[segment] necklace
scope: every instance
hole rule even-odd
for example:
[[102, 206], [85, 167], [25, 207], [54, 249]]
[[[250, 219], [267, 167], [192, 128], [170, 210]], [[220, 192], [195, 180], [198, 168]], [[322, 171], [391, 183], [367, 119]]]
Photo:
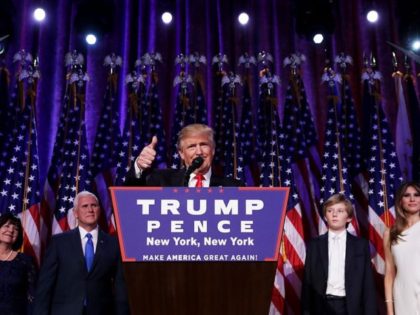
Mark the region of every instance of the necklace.
[[2, 259], [2, 261], [8, 261], [11, 256], [13, 252], [13, 250], [10, 250], [9, 254], [8, 255], [5, 259]]

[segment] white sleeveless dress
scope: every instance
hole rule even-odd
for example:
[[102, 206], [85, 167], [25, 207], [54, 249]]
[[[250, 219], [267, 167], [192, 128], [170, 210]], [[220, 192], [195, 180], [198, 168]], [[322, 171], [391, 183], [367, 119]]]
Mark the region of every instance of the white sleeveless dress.
[[397, 243], [392, 245], [391, 248], [396, 268], [396, 277], [394, 283], [393, 292], [395, 315], [420, 315], [420, 222], [418, 222], [403, 232], [402, 238]]

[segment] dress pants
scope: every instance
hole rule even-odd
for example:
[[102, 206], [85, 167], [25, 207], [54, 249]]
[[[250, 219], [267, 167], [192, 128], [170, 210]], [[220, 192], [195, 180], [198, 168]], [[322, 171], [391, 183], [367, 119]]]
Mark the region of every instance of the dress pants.
[[347, 315], [346, 305], [346, 301], [345, 297], [336, 296], [332, 295], [326, 295], [326, 297], [327, 315]]

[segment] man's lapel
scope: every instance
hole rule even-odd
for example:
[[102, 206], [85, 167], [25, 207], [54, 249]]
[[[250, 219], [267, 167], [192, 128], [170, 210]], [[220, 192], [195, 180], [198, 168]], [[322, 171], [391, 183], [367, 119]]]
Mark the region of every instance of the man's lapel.
[[82, 245], [79, 228], [77, 227], [71, 231], [72, 235], [71, 240], [72, 238], [71, 247], [72, 247], [69, 251], [69, 253], [75, 253], [78, 258], [79, 262], [84, 265], [86, 272], [87, 272], [84, 254], [83, 253]]
[[319, 249], [320, 251], [321, 263], [324, 273], [325, 277], [326, 277], [325, 281], [327, 280], [328, 274], [328, 264], [329, 266], [328, 259], [328, 232], [320, 236], [320, 244], [319, 242], [320, 247]]
[[184, 186], [185, 169], [183, 168], [173, 174], [171, 179], [170, 179], [172, 182], [170, 186], [180, 187]]
[[[353, 258], [355, 251], [355, 241], [353, 237], [350, 233], [347, 232], [346, 248], [345, 265], [345, 283], [349, 284], [352, 277], [352, 271], [356, 267], [352, 264]], [[347, 290], [347, 286], [346, 284], [346, 288]]]
[[217, 176], [213, 174], [212, 175], [210, 179], [210, 187], [216, 187], [225, 186], [224, 183], [224, 178], [222, 177]]
[[101, 257], [104, 253], [106, 251], [105, 247], [106, 245], [105, 232], [103, 232], [100, 228], [98, 231], [98, 239], [96, 247], [96, 249], [93, 262], [92, 267], [90, 271], [91, 272], [94, 270], [99, 260], [100, 261], [101, 261]]

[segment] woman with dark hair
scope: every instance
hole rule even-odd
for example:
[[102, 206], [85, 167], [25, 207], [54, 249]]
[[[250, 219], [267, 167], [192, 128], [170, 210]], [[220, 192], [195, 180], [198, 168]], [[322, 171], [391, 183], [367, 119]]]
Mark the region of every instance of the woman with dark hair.
[[31, 257], [19, 252], [18, 249], [22, 246], [23, 240], [23, 229], [20, 219], [9, 213], [0, 216], [0, 314], [5, 315], [26, 315], [31, 313], [31, 307], [35, 289], [36, 274], [36, 270]]
[[396, 217], [394, 225], [384, 233], [385, 271], [384, 285], [385, 287], [385, 300], [388, 315], [404, 315], [409, 314], [416, 315], [420, 315], [420, 206], [420, 183], [408, 182], [399, 187], [395, 197], [395, 207]]

